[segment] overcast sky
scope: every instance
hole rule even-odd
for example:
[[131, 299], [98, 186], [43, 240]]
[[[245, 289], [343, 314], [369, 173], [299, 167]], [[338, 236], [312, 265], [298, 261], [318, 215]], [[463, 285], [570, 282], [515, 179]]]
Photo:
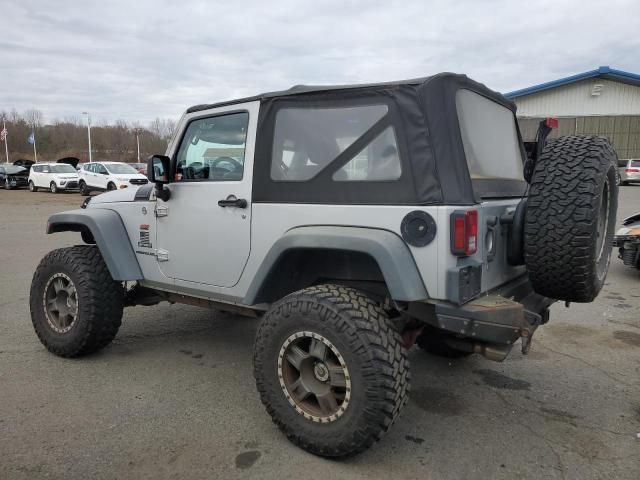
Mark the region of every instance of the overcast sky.
[[594, 2], [580, 0], [490, 1], [453, 0], [439, 1], [379, 1], [227, 0], [222, 2], [191, 0], [168, 1], [136, 0], [96, 1], [0, 0], [0, 110], [39, 108], [47, 121], [90, 111], [95, 120], [137, 120], [146, 123], [157, 116], [177, 118], [187, 106], [286, 88], [299, 83], [318, 84], [372, 82], [417, 77], [444, 71], [464, 73], [498, 91], [505, 92], [606, 65], [640, 74], [640, 3], [636, 0], [613, 0]]

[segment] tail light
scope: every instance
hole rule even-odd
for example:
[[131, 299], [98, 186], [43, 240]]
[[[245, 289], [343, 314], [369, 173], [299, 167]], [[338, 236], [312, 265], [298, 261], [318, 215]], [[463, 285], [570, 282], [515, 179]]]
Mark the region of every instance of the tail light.
[[464, 211], [456, 210], [451, 215], [451, 252], [457, 256], [469, 256], [475, 254], [477, 250], [478, 236], [478, 212], [475, 210], [468, 210]]
[[552, 117], [548, 117], [545, 122], [547, 127], [554, 129], [557, 129], [559, 126], [559, 122], [557, 118]]
[[625, 168], [625, 173], [636, 173], [640, 172], [640, 169], [634, 168], [627, 168], [626, 170]]

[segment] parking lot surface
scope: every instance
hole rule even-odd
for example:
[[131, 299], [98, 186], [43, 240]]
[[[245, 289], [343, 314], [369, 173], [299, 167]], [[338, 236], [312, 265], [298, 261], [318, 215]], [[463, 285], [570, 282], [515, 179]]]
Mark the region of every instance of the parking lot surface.
[[[252, 375], [252, 344], [258, 321], [188, 306], [164, 304], [126, 309], [121, 330], [112, 345], [96, 355], [71, 361], [49, 354], [39, 342], [31, 326], [28, 303], [31, 276], [42, 255], [54, 248], [80, 243], [79, 234], [44, 235], [47, 215], [79, 206], [83, 198], [74, 193], [54, 194], [1, 190], [0, 199], [0, 479], [221, 478], [298, 479], [302, 478], [369, 479], [403, 478], [448, 479], [554, 478], [561, 479], [640, 479], [640, 272], [624, 266], [614, 255], [605, 287], [593, 304], [553, 305], [550, 324], [537, 330], [529, 356], [523, 356], [516, 346], [505, 363], [495, 363], [478, 356], [451, 362], [414, 349], [410, 353], [413, 385], [410, 402], [388, 435], [365, 454], [345, 461], [330, 461], [315, 457], [291, 445], [274, 425], [259, 401]], [[618, 219], [640, 210], [640, 186], [621, 187]]]

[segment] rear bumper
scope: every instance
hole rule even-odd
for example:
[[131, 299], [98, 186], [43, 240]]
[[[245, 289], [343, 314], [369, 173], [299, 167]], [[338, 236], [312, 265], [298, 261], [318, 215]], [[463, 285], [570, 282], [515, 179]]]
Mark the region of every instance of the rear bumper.
[[621, 181], [627, 181], [640, 182], [640, 173], [621, 173], [620, 175]]
[[537, 294], [533, 289], [526, 274], [482, 296], [460, 306], [447, 302], [439, 302], [435, 304], [435, 311], [424, 320], [433, 326], [452, 334], [457, 338], [483, 344], [513, 345], [519, 338], [523, 338], [523, 344], [528, 343], [537, 327], [548, 321], [548, 309], [555, 300]]

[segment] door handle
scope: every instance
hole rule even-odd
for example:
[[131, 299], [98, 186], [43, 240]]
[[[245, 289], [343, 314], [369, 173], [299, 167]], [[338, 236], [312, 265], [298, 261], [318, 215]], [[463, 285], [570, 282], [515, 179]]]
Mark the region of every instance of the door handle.
[[226, 200], [218, 200], [218, 205], [221, 207], [231, 207], [242, 208], [242, 209], [246, 208], [248, 204], [246, 200], [241, 198], [239, 199], [233, 195], [229, 195]]

